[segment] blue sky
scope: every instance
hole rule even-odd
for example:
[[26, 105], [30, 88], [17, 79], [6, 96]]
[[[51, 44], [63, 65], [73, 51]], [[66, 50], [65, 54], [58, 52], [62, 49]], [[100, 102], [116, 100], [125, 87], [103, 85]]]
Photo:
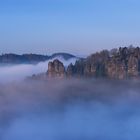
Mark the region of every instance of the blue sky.
[[80, 55], [86, 55], [98, 50], [105, 49], [110, 49], [115, 47], [126, 46], [132, 44], [136, 45], [140, 45], [140, 1], [138, 0], [0, 0], [0, 52], [3, 53], [11, 52], [16, 53], [35, 53], [50, 54], [54, 52], [68, 52]]

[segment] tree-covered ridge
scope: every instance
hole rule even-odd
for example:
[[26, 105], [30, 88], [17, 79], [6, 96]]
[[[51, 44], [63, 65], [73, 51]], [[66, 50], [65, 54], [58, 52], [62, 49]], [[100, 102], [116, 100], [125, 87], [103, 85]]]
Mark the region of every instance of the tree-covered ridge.
[[85, 59], [81, 59], [77, 61], [76, 61], [75, 65], [70, 64], [64, 71], [64, 67], [62, 63], [58, 61], [56, 61], [49, 63], [49, 68], [47, 74], [51, 77], [62, 75], [68, 77], [85, 77], [108, 78], [123, 79], [128, 78], [138, 78], [140, 74], [140, 49], [139, 47], [134, 47], [132, 46], [128, 47], [121, 47], [118, 49], [112, 49], [111, 51], [105, 50], [93, 54], [89, 56]]

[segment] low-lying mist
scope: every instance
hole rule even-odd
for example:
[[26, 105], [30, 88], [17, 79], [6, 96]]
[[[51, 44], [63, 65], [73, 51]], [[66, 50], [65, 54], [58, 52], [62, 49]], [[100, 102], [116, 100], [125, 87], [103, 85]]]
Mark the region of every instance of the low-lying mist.
[[90, 80], [75, 79], [59, 80], [55, 80], [49, 81], [23, 81], [4, 84], [0, 84], [0, 140], [139, 140], [140, 136], [139, 132], [140, 128], [140, 82], [136, 81], [129, 81], [95, 80], [96, 79]]
[[48, 68], [48, 62], [51, 61], [55, 60], [53, 59], [59, 59], [62, 63], [63, 61], [64, 66], [66, 67], [71, 63], [73, 63], [74, 64], [77, 59], [78, 58], [72, 58], [68, 60], [66, 60], [62, 57], [56, 57], [52, 59], [47, 60], [49, 61], [42, 62], [39, 63], [35, 65], [31, 64], [24, 64], [10, 65], [0, 66], [0, 83], [4, 83], [8, 82], [19, 81], [24, 79], [29, 76], [32, 76], [34, 74], [38, 74], [46, 72]]

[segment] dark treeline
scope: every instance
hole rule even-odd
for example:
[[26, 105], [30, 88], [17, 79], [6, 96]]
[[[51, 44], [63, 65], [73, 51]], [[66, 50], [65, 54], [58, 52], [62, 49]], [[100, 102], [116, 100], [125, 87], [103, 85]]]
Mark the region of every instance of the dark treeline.
[[4, 54], [0, 55], [0, 63], [3, 64], [16, 64], [27, 63], [32, 64], [49, 60], [49, 59], [53, 59], [53, 58], [61, 56], [62, 57], [67, 60], [76, 56], [66, 53], [57, 53], [50, 55], [52, 56], [47, 55], [33, 54], [24, 54], [20, 55], [11, 53], [8, 54]]

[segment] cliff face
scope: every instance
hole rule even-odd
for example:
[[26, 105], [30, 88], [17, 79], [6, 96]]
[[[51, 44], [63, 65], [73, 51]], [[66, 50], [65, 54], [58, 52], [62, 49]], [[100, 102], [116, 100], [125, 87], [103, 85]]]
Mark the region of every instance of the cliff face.
[[140, 49], [138, 48], [120, 48], [116, 56], [112, 56], [107, 63], [107, 68], [106, 66], [108, 76], [112, 78], [122, 79], [129, 78], [139, 78], [139, 74], [140, 72], [139, 68], [140, 64]]
[[47, 73], [48, 77], [51, 77], [49, 78], [53, 77], [57, 77], [64, 78], [65, 74], [65, 68], [63, 64], [64, 63], [62, 63], [58, 60], [57, 59], [52, 62], [49, 62], [48, 66], [48, 70]]
[[63, 76], [70, 77], [87, 77], [92, 78], [90, 77], [103, 78], [121, 79], [132, 78], [139, 78], [140, 74], [140, 48], [136, 47], [138, 48], [129, 47], [128, 49], [127, 47], [123, 48], [116, 49], [109, 51], [105, 50], [101, 52], [93, 54], [85, 59], [81, 59], [77, 61], [76, 61], [75, 65], [70, 64], [66, 70], [63, 65], [60, 61], [56, 60], [54, 62], [50, 62], [49, 64], [49, 68], [47, 74], [50, 77], [65, 77]]

